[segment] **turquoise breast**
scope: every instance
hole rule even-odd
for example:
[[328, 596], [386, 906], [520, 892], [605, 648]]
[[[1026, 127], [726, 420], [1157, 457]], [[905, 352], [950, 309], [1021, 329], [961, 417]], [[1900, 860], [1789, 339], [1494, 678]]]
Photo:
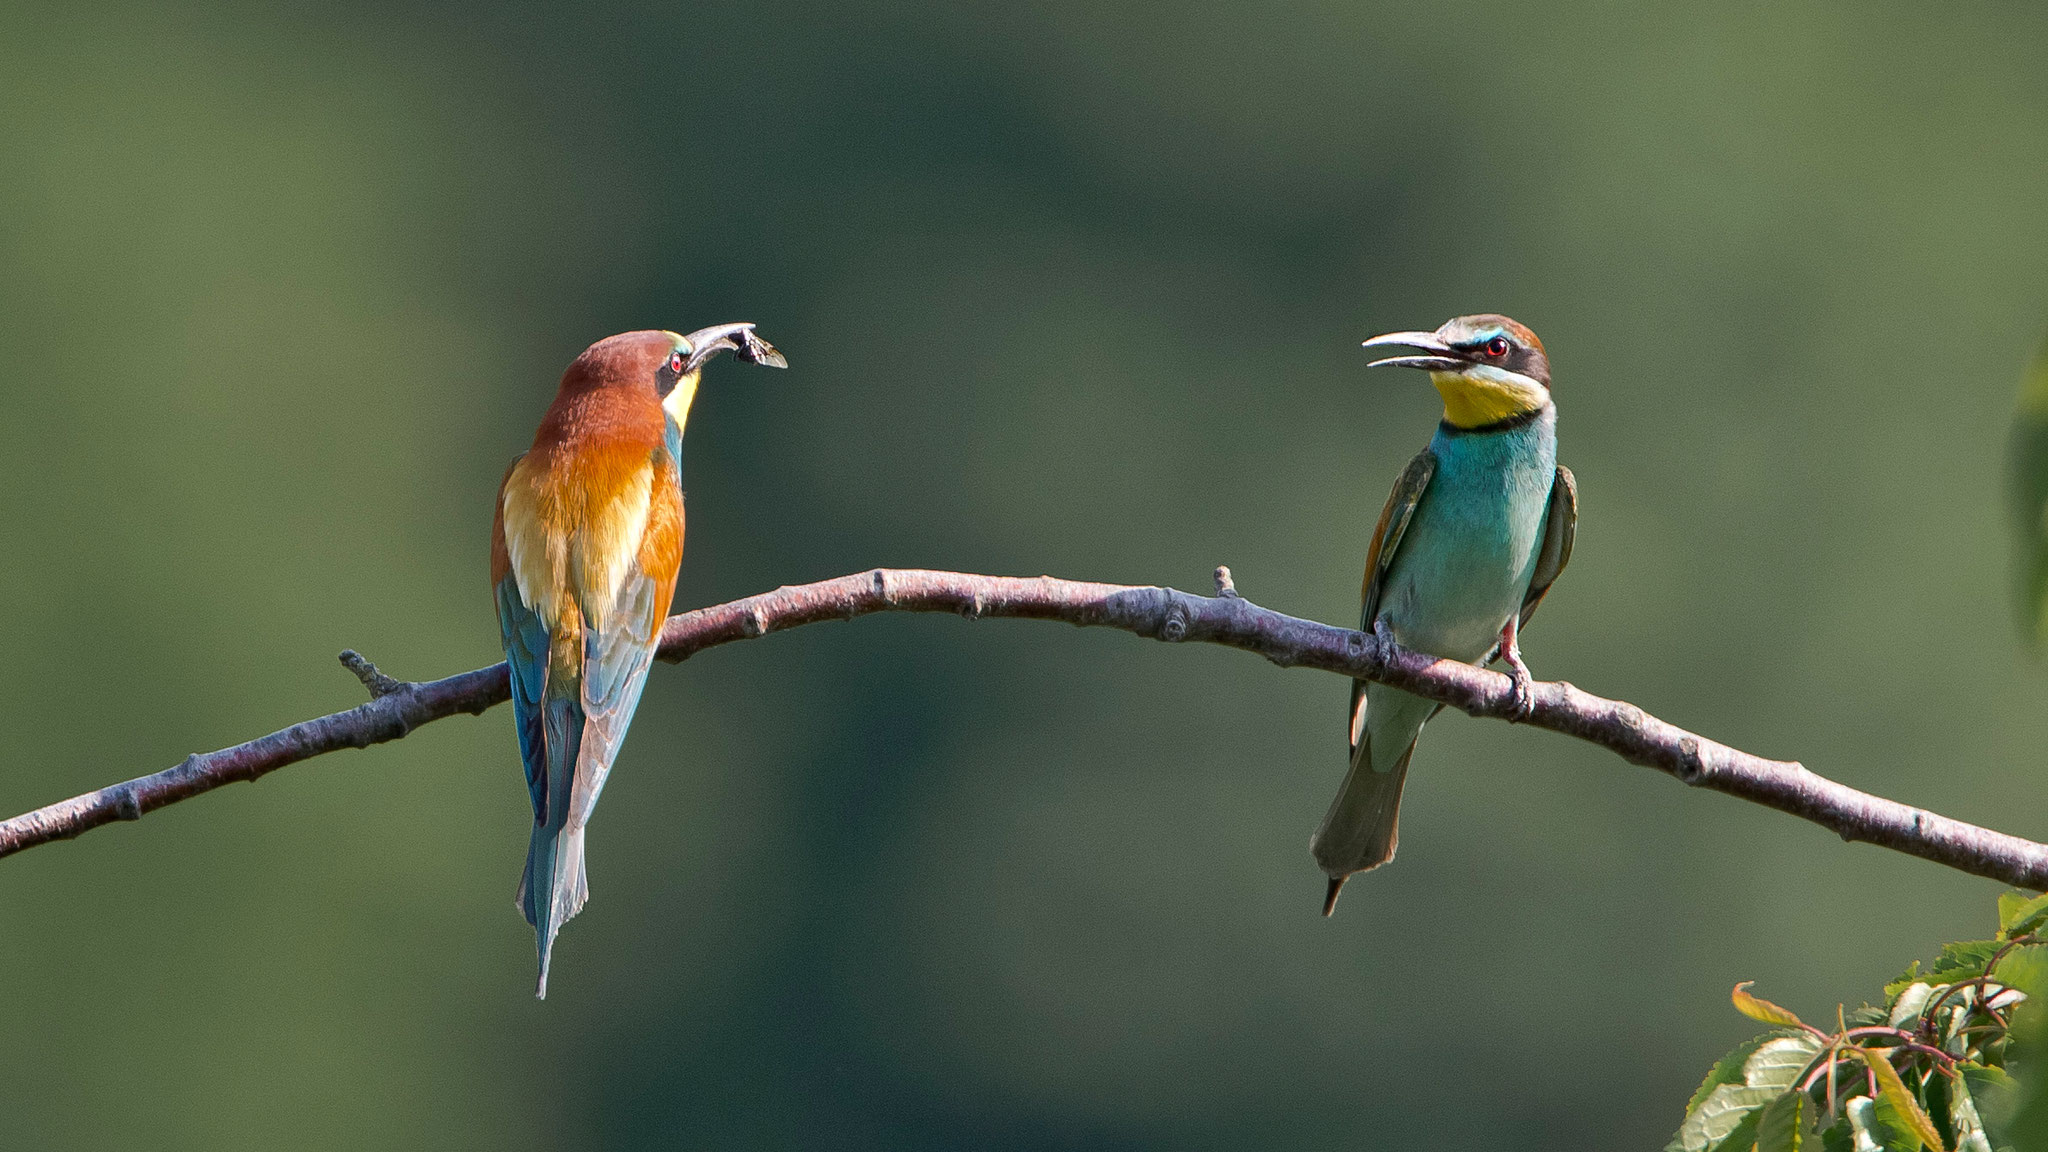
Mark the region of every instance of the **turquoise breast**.
[[1402, 646], [1462, 662], [1480, 659], [1493, 645], [1510, 615], [1520, 609], [1538, 557], [1556, 464], [1555, 408], [1547, 406], [1531, 421], [1503, 430], [1464, 432], [1443, 424], [1430, 444], [1438, 465], [1395, 554], [1381, 600], [1381, 614]]

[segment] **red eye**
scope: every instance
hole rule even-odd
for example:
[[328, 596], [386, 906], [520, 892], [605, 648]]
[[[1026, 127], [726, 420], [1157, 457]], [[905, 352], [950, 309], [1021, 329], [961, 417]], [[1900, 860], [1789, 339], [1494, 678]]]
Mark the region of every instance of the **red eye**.
[[670, 371], [679, 375], [682, 373], [684, 366], [684, 359], [679, 351], [672, 353], [667, 366]]
[[1496, 336], [1487, 341], [1484, 347], [1484, 351], [1490, 358], [1499, 359], [1504, 358], [1508, 355], [1511, 346], [1504, 337]]

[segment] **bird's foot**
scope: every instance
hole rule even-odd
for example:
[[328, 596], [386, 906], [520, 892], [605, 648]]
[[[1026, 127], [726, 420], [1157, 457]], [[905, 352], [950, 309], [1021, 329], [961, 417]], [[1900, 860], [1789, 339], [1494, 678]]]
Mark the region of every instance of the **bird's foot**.
[[1391, 632], [1390, 626], [1384, 616], [1374, 620], [1372, 627], [1372, 634], [1379, 643], [1382, 651], [1382, 658], [1390, 657], [1398, 644]]
[[1511, 648], [1503, 655], [1510, 668], [1511, 686], [1511, 709], [1507, 718], [1512, 722], [1522, 722], [1531, 718], [1534, 712], [1533, 677], [1518, 650]]

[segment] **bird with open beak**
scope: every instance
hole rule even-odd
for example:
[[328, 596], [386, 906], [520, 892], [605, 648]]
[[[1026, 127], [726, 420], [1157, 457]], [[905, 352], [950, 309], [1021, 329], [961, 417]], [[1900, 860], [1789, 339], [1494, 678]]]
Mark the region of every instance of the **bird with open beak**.
[[[1483, 665], [1502, 658], [1511, 670], [1518, 710], [1525, 716], [1533, 706], [1530, 674], [1520, 654], [1519, 631], [1571, 557], [1576, 521], [1576, 490], [1572, 472], [1556, 463], [1556, 417], [1545, 350], [1533, 331], [1503, 315], [1485, 314], [1454, 318], [1434, 332], [1395, 332], [1364, 341], [1366, 349], [1406, 348], [1414, 353], [1375, 360], [1369, 365], [1425, 370], [1443, 399], [1443, 417], [1431, 441], [1398, 478], [1371, 539], [1363, 578], [1361, 628], [1416, 652]], [[1401, 792], [1420, 731], [1442, 706], [1394, 688], [1358, 680], [1349, 694], [1349, 773], [1311, 843], [1313, 856], [1329, 877], [1323, 912], [1330, 915], [1347, 876], [1391, 861], [1396, 851]]]
[[683, 433], [704, 364], [723, 350], [778, 369], [787, 362], [746, 323], [706, 328], [686, 336], [666, 331], [627, 332], [592, 344], [567, 369], [530, 449], [513, 463], [501, 485], [493, 534], [491, 579], [511, 681], [517, 731], [535, 821], [516, 903], [536, 933], [539, 963], [537, 995], [545, 998], [554, 937], [587, 901], [584, 837], [590, 817], [636, 708], [675, 587], [685, 534], [680, 464]]

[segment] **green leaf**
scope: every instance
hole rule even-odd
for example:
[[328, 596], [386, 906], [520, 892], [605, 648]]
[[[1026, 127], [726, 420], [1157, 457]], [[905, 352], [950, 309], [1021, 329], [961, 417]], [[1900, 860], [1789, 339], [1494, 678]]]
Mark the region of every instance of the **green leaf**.
[[1990, 979], [2026, 994], [2027, 1000], [2005, 1012], [2013, 1033], [2020, 1036], [2039, 1035], [2044, 1021], [2048, 1021], [2048, 945], [2026, 945], [2014, 949], [2001, 959]]
[[1735, 1004], [1735, 1010], [1762, 1025], [1792, 1029], [1807, 1027], [1805, 1023], [1792, 1014], [1792, 1009], [1784, 1009], [1760, 996], [1754, 996], [1744, 991], [1756, 980], [1743, 980], [1728, 996]]
[[1715, 1088], [1687, 1118], [1667, 1146], [1665, 1152], [1709, 1152], [1720, 1147], [1726, 1138], [1747, 1121], [1753, 1140], [1755, 1111], [1777, 1094], [1777, 1089], [1755, 1088], [1739, 1084], [1723, 1084]]
[[1906, 1081], [1908, 1090], [1917, 1092], [1916, 1099], [1935, 1127], [1937, 1138], [1944, 1147], [1953, 1147], [1955, 1143], [1955, 1132], [1952, 1120], [1953, 1098], [1950, 1088], [1951, 1078], [1933, 1072], [1920, 1074], [1917, 1083]]
[[1686, 1114], [1690, 1115], [1705, 1101], [1715, 1088], [1723, 1084], [1741, 1084], [1743, 1080], [1743, 1066], [1750, 1056], [1769, 1036], [1758, 1036], [1738, 1046], [1714, 1065], [1694, 1093], [1686, 1106]]
[[1857, 1152], [1855, 1134], [1849, 1117], [1845, 1111], [1836, 1121], [1821, 1133], [1821, 1152]]
[[1757, 1145], [1758, 1128], [1762, 1110], [1758, 1108], [1747, 1112], [1722, 1140], [1714, 1145], [1711, 1152], [1751, 1152]]
[[1957, 1104], [1967, 1102], [1975, 1116], [1976, 1127], [1983, 1135], [1985, 1148], [1980, 1150], [1963, 1138], [1967, 1127], [1962, 1118], [1957, 1117], [1955, 1122], [1959, 1137], [1959, 1148], [1977, 1152], [1994, 1152], [2013, 1143], [2008, 1132], [2022, 1102], [2020, 1084], [2002, 1069], [1969, 1063], [1959, 1065], [1963, 1084], [1954, 1091]]
[[[1803, 1031], [1797, 1035], [1762, 1038], [1743, 1060], [1741, 1082], [1724, 1082], [1713, 1086], [1690, 1113], [1667, 1147], [1666, 1152], [1716, 1152], [1759, 1108], [1790, 1088], [1821, 1050], [1822, 1042]], [[1739, 1146], [1747, 1152], [1748, 1144]]]
[[2034, 895], [2018, 890], [2009, 890], [1998, 897], [2000, 937], [2006, 939], [2027, 934], [2048, 920], [2048, 894]]
[[2010, 939], [2028, 935], [2037, 931], [2048, 921], [2048, 895], [2041, 895], [2027, 902], [2017, 910], [2010, 923], [2002, 923], [2001, 936]]
[[2014, 888], [2000, 893], [1996, 899], [2000, 929], [2000, 934], [2003, 935], [2016, 918], [2018, 910], [2035, 897], [2025, 891]]
[[1879, 1131], [1873, 1101], [1869, 1096], [1857, 1095], [1845, 1100], [1843, 1106], [1844, 1117], [1851, 1125], [1853, 1152], [1863, 1152], [1872, 1147], [1882, 1149], [1886, 1147]]
[[1958, 1083], [1951, 1086], [1949, 1104], [1950, 1125], [1956, 1139], [1956, 1152], [1995, 1152], [1985, 1131], [1982, 1120], [1966, 1084]]
[[1886, 1103], [1859, 1094], [1845, 1101], [1844, 1111], [1852, 1126], [1852, 1152], [1920, 1152], [1922, 1142]]
[[1749, 1087], [1781, 1090], [1792, 1087], [1802, 1073], [1825, 1046], [1821, 1040], [1805, 1033], [1771, 1039], [1759, 1046], [1745, 1063], [1745, 1082]]
[[1813, 1152], [1818, 1143], [1817, 1110], [1808, 1093], [1794, 1089], [1779, 1096], [1759, 1110], [1755, 1152]]
[[[2028, 1043], [2024, 1061], [2008, 1065], [2008, 1071], [2018, 1085], [2018, 1091], [2003, 1097], [2014, 1104], [2002, 1124], [1980, 1109], [1980, 1114], [1991, 1120], [2011, 1146], [2033, 1152], [2048, 1148], [2048, 1055], [2039, 1043]], [[1989, 1104], [1992, 1094], [1987, 1093], [1985, 1103]]]
[[1987, 962], [2004, 944], [1996, 939], [1947, 943], [1923, 977], [1933, 983], [1952, 983], [1982, 975]]
[[2048, 999], [2048, 945], [2025, 945], [2013, 949], [2001, 959], [1991, 975], [1993, 981], [2016, 989], [2027, 994], [2030, 999]]
[[1736, 1009], [1753, 1020], [1777, 1027], [1790, 1028], [1802, 1028], [1804, 1023], [1794, 1013], [1774, 1003], [1751, 995], [1745, 990], [1755, 982], [1747, 981], [1736, 984], [1731, 992], [1731, 1001]]
[[1903, 989], [1893, 997], [1888, 1022], [1892, 1027], [1906, 1027], [1917, 1020], [1925, 1010], [1935, 991], [1935, 987], [1923, 981], [1917, 981]]
[[1880, 1096], [1872, 1105], [1870, 1132], [1880, 1147], [1888, 1152], [1922, 1152], [1926, 1145], [1918, 1133], [1913, 1117], [1909, 1113], [1900, 1111], [1889, 1097]]
[[1879, 1106], [1890, 1110], [1916, 1140], [1941, 1152], [1945, 1152], [1940, 1136], [1932, 1121], [1903, 1082], [1883, 1051], [1856, 1047], [1850, 1049], [1862, 1058], [1873, 1073], [1879, 1087]]

